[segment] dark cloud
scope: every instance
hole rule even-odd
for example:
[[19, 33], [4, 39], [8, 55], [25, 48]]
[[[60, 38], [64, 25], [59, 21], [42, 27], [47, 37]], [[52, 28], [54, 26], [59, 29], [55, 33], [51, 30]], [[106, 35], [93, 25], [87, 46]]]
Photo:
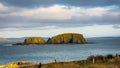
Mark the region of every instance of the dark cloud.
[[31, 7], [44, 6], [48, 6], [53, 4], [53, 1], [51, 0], [0, 0], [0, 2], [1, 2], [6, 5], [20, 7], [26, 7], [30, 8]]
[[31, 7], [44, 6], [48, 6], [56, 4], [58, 4], [70, 6], [76, 6], [89, 7], [104, 6], [116, 5], [120, 5], [120, 0], [0, 0], [0, 2], [1, 2], [6, 5], [12, 6], [23, 7]]
[[[25, 28], [23, 29], [27, 28], [30, 29], [36, 27], [50, 26], [63, 27], [75, 27], [88, 26], [96, 24], [101, 25], [111, 25], [120, 24], [120, 14], [119, 12], [120, 12], [119, 8], [113, 9], [114, 10], [109, 10], [108, 13], [110, 12], [110, 13], [112, 12], [119, 13], [119, 14], [116, 15], [112, 14], [114, 15], [109, 14], [100, 16], [89, 16], [89, 14], [87, 15], [83, 12], [84, 13], [82, 17], [74, 17], [74, 16], [70, 19], [65, 19], [67, 20], [61, 19], [63, 20], [49, 19], [44, 19], [38, 18], [40, 19], [35, 19], [30, 17], [28, 18], [24, 16], [20, 16], [19, 12], [22, 13], [22, 11], [28, 11], [28, 9], [26, 8], [21, 8], [23, 7], [28, 7], [43, 6], [47, 6], [55, 4], [59, 4], [71, 6], [78, 6], [82, 7], [86, 8], [84, 7], [88, 7], [92, 6], [90, 7], [106, 6], [113, 5], [117, 5], [117, 7], [119, 7], [120, 1], [120, 0], [0, 0], [1, 3], [6, 5], [2, 5], [9, 8], [8, 9], [3, 11], [0, 11], [0, 14], [4, 16], [0, 16], [0, 29], [9, 28], [19, 28], [17, 29]], [[14, 15], [14, 14], [12, 16], [12, 13], [16, 13], [18, 12], [18, 15]], [[11, 6], [15, 6], [16, 7], [11, 7], [13, 8], [7, 6], [7, 5]], [[117, 28], [120, 26], [115, 26], [115, 28]], [[67, 8], [68, 10], [72, 8]], [[34, 10], [36, 9], [32, 9], [30, 10]], [[20, 8], [18, 8], [19, 6]], [[79, 12], [78, 13], [79, 15]]]
[[86, 7], [84, 6], [89, 7], [92, 6], [90, 7], [99, 6], [104, 6], [115, 5], [119, 5], [120, 4], [120, 0], [60, 0], [60, 3], [63, 4], [74, 6], [81, 6]]
[[79, 27], [88, 26], [96, 24], [101, 25], [113, 25], [120, 24], [120, 16], [116, 17], [112, 16], [96, 17], [92, 16], [94, 17], [91, 16], [90, 18], [89, 16], [80, 20], [75, 18], [74, 18], [66, 20], [48, 20], [44, 19], [46, 20], [40, 19], [37, 20], [33, 19], [22, 18], [24, 17], [20, 18], [22, 17], [9, 17], [6, 19], [7, 18], [1, 19], [0, 24], [1, 25], [0, 28], [4, 28], [2, 29], [7, 28], [19, 28], [17, 29], [21, 28], [25, 28], [30, 29], [36, 27], [52, 26], [55, 26], [59, 28], [59, 27], [62, 28], [67, 27], [65, 28], [70, 27]]

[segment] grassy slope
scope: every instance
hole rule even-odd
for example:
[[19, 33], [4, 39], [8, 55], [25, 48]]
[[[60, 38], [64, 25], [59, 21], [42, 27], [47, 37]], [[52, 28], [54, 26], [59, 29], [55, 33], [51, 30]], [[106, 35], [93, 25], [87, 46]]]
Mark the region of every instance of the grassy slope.
[[111, 59], [108, 59], [104, 61], [97, 61], [97, 62], [93, 64], [92, 61], [86, 60], [77, 61], [69, 62], [60, 62], [45, 64], [43, 64], [41, 68], [120, 68], [120, 58], [115, 58]]
[[101, 59], [101, 56], [93, 57], [98, 59], [95, 59], [95, 61], [94, 65], [91, 59], [90, 61], [91, 57], [85, 60], [78, 61], [64, 62], [57, 62], [45, 64], [41, 64], [41, 65], [38, 63], [39, 64], [26, 62], [21, 62], [21, 65], [19, 62], [19, 64], [16, 62], [8, 64], [3, 66], [1, 64], [0, 68], [120, 68], [120, 55], [118, 56], [116, 56], [112, 58], [109, 57], [107, 58], [103, 56], [102, 58], [104, 59]]

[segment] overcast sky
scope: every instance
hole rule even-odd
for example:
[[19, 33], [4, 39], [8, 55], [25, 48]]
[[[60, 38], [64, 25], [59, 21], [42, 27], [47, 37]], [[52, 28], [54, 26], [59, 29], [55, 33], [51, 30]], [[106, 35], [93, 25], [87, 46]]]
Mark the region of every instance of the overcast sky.
[[38, 36], [45, 37], [49, 37], [62, 33], [70, 32], [79, 33], [83, 34], [85, 37], [95, 37], [114, 36], [120, 36], [120, 0], [0, 0], [0, 37], [10, 38], [15, 37], [13, 38], [20, 37], [29, 37]]

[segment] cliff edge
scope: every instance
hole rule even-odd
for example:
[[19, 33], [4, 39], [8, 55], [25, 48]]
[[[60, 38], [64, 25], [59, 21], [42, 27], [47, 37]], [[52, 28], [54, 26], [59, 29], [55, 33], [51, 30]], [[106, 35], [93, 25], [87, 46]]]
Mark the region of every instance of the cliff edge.
[[60, 34], [56, 36], [52, 36], [54, 37], [48, 39], [47, 43], [50, 44], [66, 44], [73, 43], [78, 44], [82, 44], [86, 43], [86, 41], [82, 34], [72, 33], [63, 33], [65, 34]]

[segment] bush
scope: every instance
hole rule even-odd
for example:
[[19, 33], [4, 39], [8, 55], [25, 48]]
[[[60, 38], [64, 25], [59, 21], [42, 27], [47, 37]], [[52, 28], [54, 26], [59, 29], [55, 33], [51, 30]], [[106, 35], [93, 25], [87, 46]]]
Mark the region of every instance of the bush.
[[105, 57], [101, 55], [98, 55], [94, 58], [97, 60], [104, 60], [105, 58]]
[[113, 55], [110, 54], [106, 56], [107, 59], [111, 59], [114, 58]]
[[87, 59], [87, 60], [92, 61], [94, 57], [95, 58], [96, 57], [92, 55], [93, 56], [89, 56]]

